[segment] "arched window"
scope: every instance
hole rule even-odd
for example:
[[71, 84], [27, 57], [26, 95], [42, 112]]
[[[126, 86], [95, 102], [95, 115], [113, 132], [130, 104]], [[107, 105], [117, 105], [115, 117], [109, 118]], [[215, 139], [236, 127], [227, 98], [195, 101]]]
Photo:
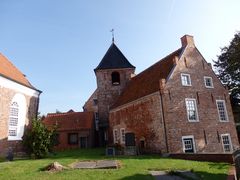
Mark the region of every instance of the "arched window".
[[10, 107], [9, 123], [9, 132], [8, 130], [9, 136], [17, 136], [18, 119], [19, 117], [19, 106], [17, 102], [12, 102], [11, 106]]
[[22, 140], [22, 138], [24, 131], [24, 127], [27, 119], [26, 118], [26, 112], [27, 108], [26, 99], [24, 95], [19, 93], [17, 93], [13, 98], [10, 105], [9, 109], [9, 113], [8, 130], [8, 139], [9, 141], [14, 140]]
[[120, 83], [120, 74], [117, 72], [113, 72], [111, 76], [112, 76], [112, 84], [115, 85], [119, 85]]

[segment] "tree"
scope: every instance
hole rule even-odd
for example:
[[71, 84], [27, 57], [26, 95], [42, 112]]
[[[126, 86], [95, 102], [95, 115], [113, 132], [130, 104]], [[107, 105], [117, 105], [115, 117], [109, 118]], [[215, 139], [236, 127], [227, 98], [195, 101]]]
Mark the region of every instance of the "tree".
[[227, 86], [229, 90], [232, 104], [233, 107], [240, 106], [240, 32], [237, 32], [234, 36], [234, 37], [230, 43], [230, 45], [225, 47], [221, 49], [221, 55], [218, 56], [218, 60], [214, 61], [214, 65], [217, 69], [217, 74], [223, 84]]
[[40, 119], [40, 117], [33, 119], [31, 128], [27, 129], [23, 137], [23, 144], [25, 147], [28, 153], [32, 155], [36, 158], [42, 158], [46, 156], [50, 151], [51, 153], [54, 144], [53, 142], [53, 138], [55, 134], [55, 129], [51, 130], [48, 130], [44, 125]]

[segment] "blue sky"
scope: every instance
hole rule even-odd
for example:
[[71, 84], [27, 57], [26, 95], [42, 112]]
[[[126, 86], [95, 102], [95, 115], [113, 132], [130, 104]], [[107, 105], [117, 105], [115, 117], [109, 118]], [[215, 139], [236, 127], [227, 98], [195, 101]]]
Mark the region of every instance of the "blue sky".
[[220, 47], [228, 45], [234, 34], [240, 30], [240, 13], [239, 9], [240, 5], [240, 0], [203, 0], [199, 1], [187, 0], [154, 0], [148, 1], [130, 0], [106, 0], [96, 1], [90, 0], [86, 1], [80, 0], [0, 0], [0, 52], [15, 64], [27, 77], [34, 86], [43, 91], [40, 101], [40, 107], [39, 111], [44, 114], [58, 110], [63, 112], [73, 108], [76, 111], [81, 111], [84, 103], [96, 88], [96, 81], [93, 69], [98, 65], [111, 43], [111, 36], [110, 29], [115, 28], [115, 41], [117, 45], [132, 64], [136, 66], [136, 73], [140, 72], [181, 46], [180, 39], [184, 34], [188, 34], [193, 35], [196, 45], [207, 61], [211, 62], [213, 58], [215, 60], [220, 53]]

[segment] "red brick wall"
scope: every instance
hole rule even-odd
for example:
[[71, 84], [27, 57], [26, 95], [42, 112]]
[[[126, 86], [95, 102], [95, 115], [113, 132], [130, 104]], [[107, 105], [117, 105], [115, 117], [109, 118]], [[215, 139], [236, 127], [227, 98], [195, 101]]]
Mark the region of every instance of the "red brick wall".
[[79, 144], [69, 144], [68, 141], [68, 134], [71, 133], [77, 133], [79, 138], [82, 137], [87, 137], [88, 145], [87, 143], [88, 148], [93, 147], [94, 145], [94, 135], [92, 131], [90, 130], [82, 130], [78, 131], [60, 131], [56, 132], [59, 134], [59, 144], [53, 148], [56, 150], [64, 150], [75, 149], [79, 149], [80, 147], [80, 142], [77, 143]]
[[[97, 93], [98, 105], [99, 117], [100, 121], [106, 121], [108, 120], [109, 110], [120, 94], [125, 87], [127, 83], [131, 78], [131, 74], [135, 73], [134, 72], [134, 69], [130, 68], [131, 69], [120, 69], [102, 70], [98, 70], [96, 71], [97, 83], [98, 92]], [[112, 72], [119, 72], [120, 76], [120, 85], [112, 85], [112, 78], [111, 76]]]
[[[218, 153], [222, 153], [223, 151], [222, 143], [218, 141], [217, 130], [219, 135], [226, 133], [230, 134], [233, 146], [235, 149], [239, 146], [230, 102], [227, 90], [222, 85], [213, 72], [196, 48], [188, 47], [186, 51], [183, 54], [166, 85], [164, 93], [164, 103], [166, 122], [167, 134], [170, 153], [183, 153], [182, 141], [181, 136], [193, 135], [195, 139], [196, 147], [197, 152], [212, 153], [210, 152]], [[188, 122], [185, 102], [185, 98], [195, 98], [197, 101], [197, 105], [199, 120], [199, 122]], [[218, 112], [216, 104], [217, 99], [225, 100], [229, 121], [230, 122], [219, 122]], [[192, 86], [181, 86], [181, 73], [188, 73], [191, 77]], [[206, 88], [204, 84], [204, 76], [212, 76], [214, 88]], [[207, 143], [205, 142], [204, 131], [205, 131]], [[186, 59], [186, 63], [184, 62], [184, 58]]]
[[145, 151], [155, 153], [167, 152], [166, 151], [165, 141], [161, 109], [160, 104], [161, 105], [159, 92], [155, 93], [150, 95], [139, 99], [131, 103], [125, 105], [121, 107], [111, 110], [110, 115], [110, 127], [109, 134], [111, 137], [111, 142], [113, 142], [112, 138], [113, 134], [113, 129], [118, 129], [118, 134], [120, 129], [121, 128], [125, 128], [126, 133], [129, 132], [134, 132], [136, 140], [136, 144], [139, 146], [140, 140], [145, 140]]
[[222, 162], [231, 163], [231, 164], [233, 163], [233, 159], [232, 154], [171, 154], [170, 157], [177, 159], [193, 160], [197, 161], [201, 161], [216, 162]]

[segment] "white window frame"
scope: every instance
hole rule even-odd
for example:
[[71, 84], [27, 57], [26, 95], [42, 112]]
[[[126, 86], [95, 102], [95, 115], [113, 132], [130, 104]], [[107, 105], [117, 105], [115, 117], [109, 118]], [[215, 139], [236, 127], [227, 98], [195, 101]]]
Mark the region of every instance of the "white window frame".
[[187, 153], [185, 151], [185, 146], [184, 139], [190, 139], [191, 137], [193, 144], [193, 153], [196, 153], [196, 149], [194, 136], [193, 135], [190, 135], [186, 136], [182, 136], [182, 141], [183, 153]]
[[[181, 80], [182, 86], [192, 86], [191, 79], [191, 78], [190, 74], [182, 73], [181, 74]], [[189, 83], [191, 84], [184, 84], [182, 78], [184, 77], [182, 76], [187, 76], [189, 79]]]
[[[120, 130], [120, 134], [121, 144], [125, 144], [125, 136], [126, 132], [125, 134], [125, 128], [121, 128]], [[124, 134], [121, 132], [124, 131]]]
[[[233, 145], [232, 147], [231, 137], [229, 133], [225, 133], [227, 134], [221, 134], [221, 140], [224, 153], [228, 153], [229, 152], [229, 153], [233, 151]], [[223, 136], [228, 136], [229, 141], [230, 151], [227, 151], [225, 149], [223, 142]]]
[[[197, 99], [191, 98], [185, 98], [185, 104], [186, 108], [187, 116], [189, 122], [199, 122], [198, 111], [196, 100]], [[187, 101], [194, 101], [195, 110], [196, 112], [196, 119], [194, 120], [190, 120], [189, 117], [188, 110]]]
[[[216, 100], [216, 105], [218, 113], [219, 121], [222, 122], [229, 122], [228, 115], [227, 111], [226, 106], [225, 100]], [[226, 115], [226, 120], [221, 120], [220, 112], [218, 106], [218, 102], [223, 102], [225, 117]]]
[[113, 129], [113, 138], [114, 144], [118, 143], [118, 129]]
[[[18, 119], [17, 126], [12, 126], [11, 126], [10, 122], [10, 118], [13, 117], [13, 115], [12, 117], [9, 111], [8, 117], [8, 141], [11, 141], [22, 140], [22, 137], [24, 133], [24, 129], [26, 121], [27, 107], [28, 109], [25, 96], [22, 94], [18, 93], [13, 96], [11, 103], [9, 107], [9, 109], [10, 111], [12, 103], [16, 102], [18, 105]], [[11, 133], [9, 133], [14, 127], [17, 131], [17, 135], [12, 136]]]
[[[8, 132], [9, 136], [13, 137], [13, 138], [17, 137], [18, 128], [19, 114], [19, 106], [18, 102], [14, 101], [15, 102], [12, 102], [10, 106], [9, 123], [9, 127]], [[14, 135], [10, 132], [15, 132]], [[13, 112], [14, 111], [16, 112]], [[14, 122], [15, 121], [17, 122]]]
[[[212, 77], [208, 76], [204, 76], [204, 83], [206, 88], [214, 88], [213, 83]], [[208, 86], [206, 83], [207, 78], [208, 80], [209, 78], [211, 82], [211, 86]]]

